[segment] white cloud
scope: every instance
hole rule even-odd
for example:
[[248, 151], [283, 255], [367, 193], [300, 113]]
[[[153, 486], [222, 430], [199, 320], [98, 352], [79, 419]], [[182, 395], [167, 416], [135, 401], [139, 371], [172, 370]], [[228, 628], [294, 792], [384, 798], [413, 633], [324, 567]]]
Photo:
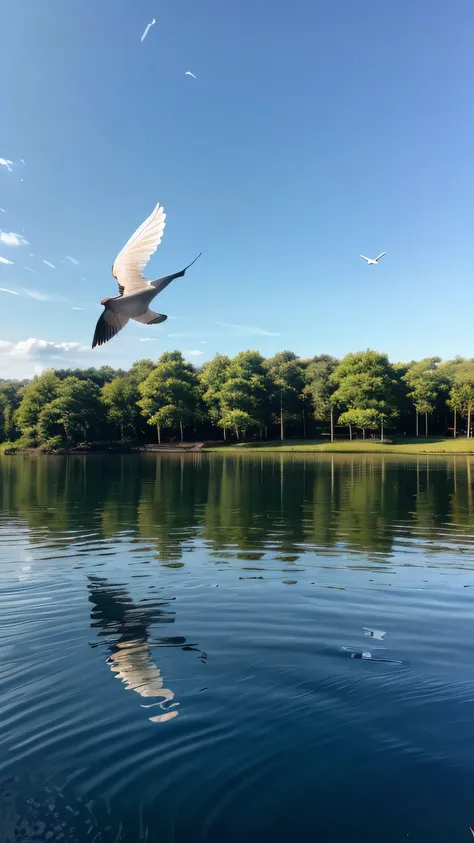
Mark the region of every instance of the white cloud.
[[20, 234], [13, 232], [8, 232], [0, 231], [0, 241], [6, 245], [11, 246], [18, 246], [27, 245], [28, 241]]
[[0, 263], [7, 265], [13, 265], [13, 262], [7, 259], [2, 256], [0, 256]]
[[57, 297], [34, 289], [28, 288], [21, 288], [20, 293], [28, 297], [37, 301], [48, 302], [54, 302], [67, 301], [62, 297]]
[[200, 350], [187, 350], [182, 352], [185, 356], [194, 357], [200, 356], [204, 354], [204, 352]]
[[7, 159], [0, 157], [0, 166], [2, 166], [6, 167], [8, 171], [12, 172], [12, 167], [10, 166], [14, 163], [13, 162]]
[[77, 307], [72, 307], [72, 310], [77, 311], [85, 311], [85, 308]]
[[140, 342], [155, 342], [159, 341], [155, 338], [147, 337], [143, 338], [140, 338]]
[[27, 254], [31, 257], [35, 257], [35, 255], [31, 253], [29, 253]]
[[0, 286], [0, 292], [7, 293], [17, 296], [19, 295], [18, 292], [16, 292], [6, 288], [1, 288]]
[[0, 207], [0, 212], [1, 212], [5, 213], [5, 209]]
[[267, 330], [258, 326], [234, 324], [217, 321], [213, 323], [221, 327], [234, 330], [245, 336], [264, 336], [271, 337], [280, 336], [280, 333]]
[[56, 342], [33, 338], [16, 342], [10, 342], [0, 339], [0, 376], [21, 378], [30, 377], [50, 367], [65, 368], [72, 366], [89, 365], [88, 356], [90, 349], [77, 342]]
[[34, 272], [35, 274], [36, 270], [27, 266], [25, 266], [24, 269], [30, 272]]
[[66, 256], [66, 257], [73, 265], [78, 266], [79, 266], [79, 261], [77, 261], [74, 257], [67, 255]]
[[43, 263], [53, 269], [57, 268], [55, 266], [55, 265], [48, 261], [43, 259]]

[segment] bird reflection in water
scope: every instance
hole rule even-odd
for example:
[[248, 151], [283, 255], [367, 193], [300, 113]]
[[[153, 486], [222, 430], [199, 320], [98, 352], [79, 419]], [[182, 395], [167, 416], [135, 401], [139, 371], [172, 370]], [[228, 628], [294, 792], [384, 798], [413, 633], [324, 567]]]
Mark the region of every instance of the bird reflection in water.
[[[89, 576], [89, 599], [93, 606], [91, 614], [91, 627], [100, 629], [99, 636], [108, 638], [107, 644], [111, 654], [106, 660], [112, 671], [123, 683], [127, 690], [133, 690], [144, 698], [160, 699], [160, 701], [141, 706], [147, 708], [158, 707], [163, 711], [148, 718], [153, 722], [166, 722], [178, 716], [178, 702], [174, 702], [174, 691], [164, 687], [164, 679], [160, 670], [152, 659], [151, 650], [153, 646], [168, 647], [180, 647], [187, 650], [194, 649], [194, 645], [190, 645], [184, 637], [166, 637], [150, 643], [150, 628], [152, 624], [167, 624], [174, 623], [175, 615], [169, 608], [170, 600], [134, 603], [124, 587], [113, 583], [106, 579]], [[201, 653], [201, 658], [205, 660], [206, 654]]]

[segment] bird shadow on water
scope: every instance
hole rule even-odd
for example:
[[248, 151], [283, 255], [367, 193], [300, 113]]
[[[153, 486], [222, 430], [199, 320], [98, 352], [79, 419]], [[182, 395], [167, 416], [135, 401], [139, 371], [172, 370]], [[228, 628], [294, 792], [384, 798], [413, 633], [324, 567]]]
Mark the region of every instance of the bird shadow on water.
[[104, 644], [110, 653], [106, 661], [112, 672], [125, 686], [126, 690], [133, 690], [143, 698], [155, 700], [141, 707], [148, 709], [156, 707], [162, 710], [148, 718], [155, 723], [164, 723], [177, 717], [180, 703], [176, 701], [174, 692], [166, 686], [162, 672], [152, 657], [152, 650], [160, 648], [179, 648], [184, 651], [197, 652], [201, 662], [206, 663], [207, 655], [197, 644], [190, 642], [183, 636], [167, 636], [153, 639], [150, 628], [157, 624], [172, 624], [175, 620], [175, 613], [169, 608], [173, 598], [135, 603], [124, 587], [95, 576], [88, 576], [89, 599], [93, 606], [91, 614], [91, 626], [100, 630], [98, 634], [107, 638], [104, 642], [92, 642], [89, 646], [94, 647]]

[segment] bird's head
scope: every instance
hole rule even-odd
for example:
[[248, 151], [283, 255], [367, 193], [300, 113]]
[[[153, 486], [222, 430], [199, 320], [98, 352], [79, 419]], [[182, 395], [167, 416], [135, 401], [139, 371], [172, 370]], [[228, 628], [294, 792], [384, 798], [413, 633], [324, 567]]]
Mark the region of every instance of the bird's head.
[[108, 297], [104, 299], [101, 302], [102, 305], [106, 306], [107, 304], [111, 299], [112, 298]]

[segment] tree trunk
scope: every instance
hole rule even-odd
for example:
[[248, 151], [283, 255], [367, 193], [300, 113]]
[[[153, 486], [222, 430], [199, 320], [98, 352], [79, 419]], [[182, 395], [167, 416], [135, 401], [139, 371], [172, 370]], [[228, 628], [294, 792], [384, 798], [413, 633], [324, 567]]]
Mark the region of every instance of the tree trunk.
[[281, 390], [280, 397], [280, 431], [281, 441], [285, 440], [284, 439], [284, 427], [283, 406], [283, 399], [282, 392]]
[[334, 440], [334, 417], [333, 408], [331, 405], [330, 412], [330, 441], [333, 442]]
[[224, 425], [223, 430], [223, 438], [225, 442], [226, 440], [226, 428]]
[[382, 418], [381, 420], [381, 442], [385, 441], [384, 440], [384, 423]]
[[365, 440], [366, 436], [365, 428], [362, 428], [363, 440]]
[[268, 429], [266, 425], [264, 429], [265, 431], [265, 439], [268, 439]]
[[425, 412], [425, 435], [427, 439], [428, 437], [428, 414], [429, 413]]
[[419, 435], [419, 417], [417, 409], [416, 411], [416, 437], [420, 436]]
[[350, 441], [352, 441], [352, 425], [349, 425], [349, 429]]
[[124, 440], [124, 435], [123, 422], [120, 422], [121, 440], [122, 444]]
[[467, 438], [471, 438], [471, 406], [469, 405], [468, 409], [467, 428]]
[[453, 437], [455, 440], [457, 433], [457, 412], [455, 408], [454, 413], [454, 422], [453, 433]]
[[238, 427], [235, 427], [235, 431], [237, 440], [239, 440], [239, 431]]
[[161, 429], [160, 425], [157, 425], [157, 432], [158, 444], [161, 445]]
[[181, 418], [179, 423], [180, 427], [180, 431], [181, 441], [182, 443], [184, 439], [183, 432], [183, 426]]
[[306, 421], [304, 408], [302, 412], [303, 426], [303, 435], [305, 439], [306, 437]]

